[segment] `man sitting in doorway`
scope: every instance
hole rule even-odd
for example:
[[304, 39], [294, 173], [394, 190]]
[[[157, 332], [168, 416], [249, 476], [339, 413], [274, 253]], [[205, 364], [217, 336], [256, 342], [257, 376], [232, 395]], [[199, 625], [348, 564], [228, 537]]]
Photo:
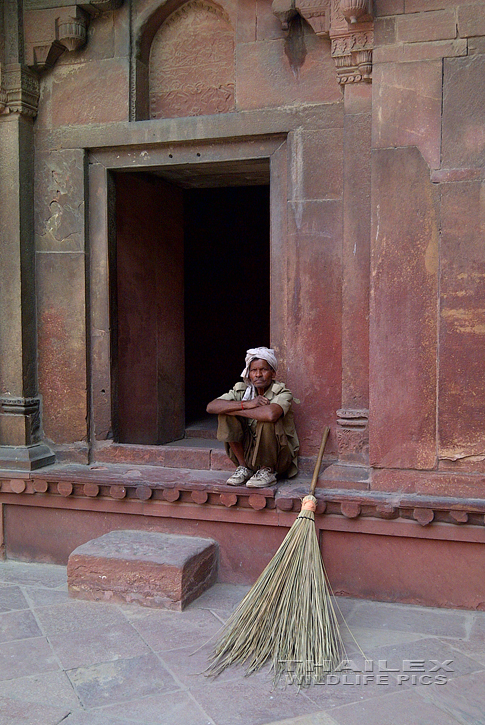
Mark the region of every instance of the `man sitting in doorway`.
[[247, 349], [244, 369], [241, 375], [244, 382], [237, 383], [229, 392], [210, 402], [206, 412], [218, 415], [217, 439], [224, 442], [227, 454], [237, 467], [226, 483], [232, 486], [265, 487], [276, 483], [276, 474], [286, 474], [290, 477], [296, 475], [299, 444], [293, 418], [292, 406], [293, 396], [283, 383], [276, 381], [277, 361], [273, 350], [265, 347]]

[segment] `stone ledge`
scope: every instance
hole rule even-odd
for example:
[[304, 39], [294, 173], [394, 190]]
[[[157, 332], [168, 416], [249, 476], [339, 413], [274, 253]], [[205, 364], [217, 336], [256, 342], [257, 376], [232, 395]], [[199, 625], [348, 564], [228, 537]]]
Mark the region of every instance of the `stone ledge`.
[[107, 533], [76, 548], [69, 557], [67, 569], [69, 595], [75, 598], [138, 604], [146, 607], [182, 610], [213, 584], [217, 580], [218, 544], [211, 539], [140, 531], [120, 530]]
[[[142, 466], [137, 467], [106, 465], [90, 466], [52, 466], [37, 472], [17, 474], [11, 471], [0, 471], [0, 494], [6, 494], [12, 504], [28, 497], [31, 506], [37, 497], [47, 498], [60, 507], [76, 507], [76, 501], [91, 501], [90, 507], [103, 510], [103, 502], [114, 501], [128, 506], [135, 504], [146, 506], [169, 504], [183, 508], [187, 505], [232, 509], [238, 511], [299, 512], [302, 498], [309, 492], [310, 477], [301, 476], [269, 488], [253, 489], [245, 487], [228, 487], [225, 482], [228, 472]], [[345, 518], [410, 519], [424, 525], [435, 522], [457, 525], [485, 526], [485, 498], [427, 494], [422, 492], [405, 492], [352, 488], [349, 481], [332, 488], [317, 487], [316, 492], [318, 503], [317, 514], [337, 515]]]

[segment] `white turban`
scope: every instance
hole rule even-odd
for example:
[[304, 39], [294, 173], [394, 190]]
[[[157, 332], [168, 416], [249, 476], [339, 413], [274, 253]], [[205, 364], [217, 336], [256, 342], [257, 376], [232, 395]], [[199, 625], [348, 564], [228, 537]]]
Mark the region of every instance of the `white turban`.
[[276, 373], [278, 365], [274, 350], [266, 347], [249, 348], [246, 352], [245, 363], [245, 367], [241, 374], [241, 376], [248, 385], [243, 397], [243, 400], [249, 400], [256, 397], [256, 391], [249, 379], [249, 370], [251, 362], [256, 359], [261, 359], [266, 361]]

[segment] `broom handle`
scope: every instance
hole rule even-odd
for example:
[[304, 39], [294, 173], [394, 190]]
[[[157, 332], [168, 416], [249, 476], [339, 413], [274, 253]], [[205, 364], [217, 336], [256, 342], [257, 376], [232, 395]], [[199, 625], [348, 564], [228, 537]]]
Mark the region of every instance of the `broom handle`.
[[325, 447], [329, 432], [329, 428], [327, 425], [324, 430], [322, 440], [318, 454], [314, 470], [310, 488], [310, 495], [314, 495], [318, 478], [319, 471], [322, 461]]

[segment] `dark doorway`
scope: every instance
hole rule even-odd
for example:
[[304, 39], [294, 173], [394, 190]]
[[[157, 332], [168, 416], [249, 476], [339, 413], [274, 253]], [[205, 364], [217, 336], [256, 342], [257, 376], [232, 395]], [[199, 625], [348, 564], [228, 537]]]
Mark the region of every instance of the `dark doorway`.
[[121, 173], [114, 175], [116, 204], [114, 241], [111, 266], [112, 286], [112, 358], [114, 439], [121, 443], [144, 444], [162, 444], [184, 437], [185, 426], [204, 417], [207, 402], [226, 391], [239, 379], [246, 347], [269, 344], [270, 283], [269, 260], [269, 187], [265, 185], [190, 188], [190, 182], [174, 183], [155, 174]]
[[230, 388], [238, 380], [243, 367], [245, 350], [249, 347], [269, 344], [270, 277], [269, 272], [269, 187], [253, 186], [186, 190], [184, 201], [185, 229], [185, 345], [186, 375], [185, 379], [187, 424], [203, 417], [207, 403]]

